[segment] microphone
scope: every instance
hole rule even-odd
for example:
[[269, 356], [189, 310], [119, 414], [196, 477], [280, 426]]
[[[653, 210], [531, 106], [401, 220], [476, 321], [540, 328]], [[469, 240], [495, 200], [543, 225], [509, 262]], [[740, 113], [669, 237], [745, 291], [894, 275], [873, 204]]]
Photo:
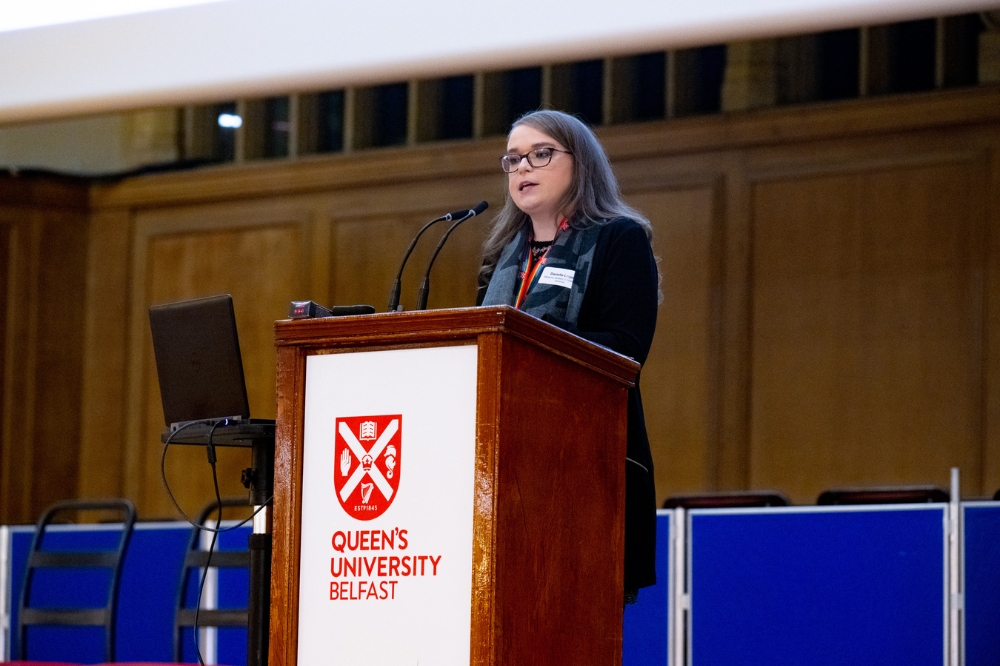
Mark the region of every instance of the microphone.
[[445, 243], [450, 234], [462, 223], [482, 213], [489, 207], [487, 201], [483, 201], [473, 209], [461, 212], [465, 214], [453, 224], [444, 234], [438, 244], [430, 260], [422, 283], [419, 289], [416, 310], [425, 310], [427, 304], [429, 289], [429, 278], [433, 264], [435, 260]]
[[419, 239], [424, 232], [436, 223], [443, 221], [449, 221], [467, 215], [469, 210], [459, 210], [434, 219], [423, 226], [414, 237], [405, 253], [394, 282], [391, 289], [387, 309], [388, 312], [393, 312], [399, 309], [399, 305], [401, 286], [401, 277], [406, 264]]

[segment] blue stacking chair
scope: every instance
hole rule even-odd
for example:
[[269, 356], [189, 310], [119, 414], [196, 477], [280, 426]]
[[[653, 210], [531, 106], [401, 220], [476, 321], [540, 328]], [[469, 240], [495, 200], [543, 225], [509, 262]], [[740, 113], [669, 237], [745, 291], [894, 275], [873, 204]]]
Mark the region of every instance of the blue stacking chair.
[[[35, 626], [103, 626], [105, 634], [105, 662], [115, 662], [115, 628], [119, 586], [124, 558], [136, 518], [136, 510], [132, 503], [124, 499], [90, 501], [72, 500], [55, 503], [45, 510], [37, 524], [28, 555], [19, 605], [17, 629], [19, 638], [17, 656], [20, 661], [28, 658], [28, 628]], [[31, 590], [36, 573], [41, 569], [72, 568], [109, 569], [111, 573], [104, 607], [73, 608], [33, 606]], [[122, 527], [116, 548], [99, 550], [45, 550], [44, 546], [46, 530], [57, 516], [80, 511], [114, 511], [120, 514]]]
[[[201, 528], [193, 528], [189, 540], [178, 588], [174, 628], [174, 661], [179, 663], [183, 662], [183, 632], [186, 627], [194, 627], [197, 613], [198, 627], [248, 627], [249, 612], [247, 608], [237, 609], [199, 609], [187, 606], [187, 592], [194, 572], [197, 581], [197, 573], [209, 566], [213, 568], [244, 568], [249, 570], [250, 562], [249, 549], [240, 551], [220, 551], [216, 548], [209, 563], [208, 552], [200, 549]], [[195, 521], [202, 527], [220, 507], [219, 502], [212, 502], [204, 507]], [[248, 498], [223, 498], [221, 504], [223, 509], [230, 507], [248, 507]]]

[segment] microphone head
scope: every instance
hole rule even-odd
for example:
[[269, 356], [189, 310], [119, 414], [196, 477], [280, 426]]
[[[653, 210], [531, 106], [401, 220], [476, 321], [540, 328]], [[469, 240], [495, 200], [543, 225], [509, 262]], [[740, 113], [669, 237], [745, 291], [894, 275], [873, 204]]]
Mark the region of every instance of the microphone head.
[[482, 201], [476, 206], [472, 209], [473, 217], [482, 213], [487, 209], [489, 205], [487, 201]]

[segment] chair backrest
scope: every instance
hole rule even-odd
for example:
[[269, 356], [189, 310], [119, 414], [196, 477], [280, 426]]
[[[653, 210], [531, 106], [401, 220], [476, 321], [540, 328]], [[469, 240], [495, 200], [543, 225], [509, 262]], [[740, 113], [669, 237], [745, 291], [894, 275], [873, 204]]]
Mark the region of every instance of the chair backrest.
[[[103, 626], [105, 631], [105, 662], [115, 661], [115, 628], [119, 586], [124, 558], [136, 518], [135, 506], [126, 499], [103, 500], [70, 500], [55, 503], [46, 509], [39, 520], [30, 546], [19, 603], [18, 622], [18, 660], [28, 659], [28, 629], [32, 626]], [[105, 607], [83, 608], [66, 608], [32, 607], [31, 587], [37, 570], [58, 568], [107, 568], [111, 572]], [[43, 550], [46, 529], [59, 514], [93, 510], [120, 512], [122, 528], [116, 548], [103, 550]]]
[[665, 501], [662, 508], [667, 509], [679, 508], [690, 509], [737, 508], [789, 506], [790, 502], [786, 496], [776, 491], [733, 491], [731, 492], [722, 492], [680, 495], [669, 498]]
[[898, 487], [883, 487], [836, 489], [828, 490], [819, 495], [817, 505], [853, 505], [876, 504], [899, 504], [949, 502], [949, 494], [946, 490], [933, 486], [900, 486]]
[[[202, 528], [196, 527], [192, 529], [179, 582], [174, 625], [174, 661], [179, 663], [183, 662], [183, 628], [194, 627], [196, 616], [198, 627], [247, 627], [249, 612], [247, 608], [237, 609], [200, 609], [187, 606], [186, 601], [188, 585], [193, 572], [201, 571], [203, 575], [207, 575], [207, 567], [218, 568], [246, 568], [249, 572], [250, 560], [249, 549], [238, 551], [230, 550], [213, 552], [209, 563], [209, 552], [201, 549], [200, 540]], [[202, 509], [195, 521], [200, 526], [204, 526], [212, 514], [219, 510], [220, 504], [214, 501]], [[222, 498], [221, 507], [249, 507], [248, 498]]]

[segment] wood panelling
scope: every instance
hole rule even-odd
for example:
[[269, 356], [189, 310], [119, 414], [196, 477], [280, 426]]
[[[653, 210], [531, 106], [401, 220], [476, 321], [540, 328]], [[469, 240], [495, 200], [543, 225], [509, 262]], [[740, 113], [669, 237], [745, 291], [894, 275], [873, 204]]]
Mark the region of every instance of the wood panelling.
[[[988, 494], [1000, 489], [1000, 295], [1000, 214], [1000, 187], [997, 182], [1000, 177], [1000, 151], [995, 148], [990, 153], [983, 178], [988, 177], [988, 192], [983, 211], [987, 226], [985, 243], [986, 259], [984, 318], [986, 335], [983, 373], [985, 393], [983, 404], [984, 454], [981, 493]], [[992, 128], [993, 146], [1000, 145], [1000, 130]]]
[[[948, 466], [961, 465], [966, 494], [993, 493], [1000, 476], [1000, 87], [981, 88], [605, 127], [599, 131], [628, 200], [652, 219], [663, 280], [657, 334], [641, 383], [661, 496], [700, 490], [774, 487], [808, 503], [826, 486], [946, 481]], [[4, 516], [36, 517], [34, 486], [43, 482], [60, 494], [124, 494], [138, 500], [141, 515], [174, 515], [159, 481], [161, 416], [145, 311], [153, 303], [221, 292], [234, 293], [254, 415], [274, 415], [273, 320], [286, 316], [288, 300], [311, 298], [325, 304], [367, 303], [384, 310], [392, 278], [412, 233], [433, 216], [487, 199], [492, 209], [454, 232], [431, 276], [431, 308], [462, 306], [473, 303], [481, 240], [503, 199], [504, 181], [495, 163], [504, 141], [499, 137], [151, 175], [91, 186], [89, 201], [60, 181], [0, 191], [0, 242], [6, 255], [2, 496]], [[171, 481], [189, 512], [209, 498], [210, 482], [202, 450], [176, 450], [169, 457]], [[62, 482], [30, 474], [51, 452], [38, 438], [37, 418], [53, 419], [53, 406], [35, 408], [38, 400], [65, 402], [76, 389], [78, 402], [59, 412], [74, 420], [51, 467]], [[410, 309], [443, 223], [424, 237], [403, 275], [402, 303]], [[58, 283], [84, 310], [58, 324], [43, 320], [45, 297]], [[90, 226], [61, 239], [50, 235], [59, 226], [41, 213], [62, 207], [70, 218], [90, 206]], [[40, 359], [77, 366], [62, 373], [69, 390], [37, 383]], [[219, 467], [232, 492], [244, 456]], [[44, 338], [69, 336], [65, 353]], [[40, 442], [15, 454], [9, 442]]]
[[123, 495], [123, 458], [125, 441], [128, 331], [130, 262], [131, 216], [125, 211], [95, 212], [90, 221], [86, 279], [87, 301], [85, 309], [84, 350], [81, 409], [80, 462], [78, 476], [79, 497], [88, 498], [114, 497]]
[[0, 405], [0, 475], [0, 517], [6, 522], [21, 518], [24, 504], [21, 489], [22, 470], [27, 468], [24, 459], [13, 444], [15, 437], [21, 434], [16, 431], [12, 413], [21, 406], [15, 400], [15, 380], [25, 359], [15, 360], [14, 353], [18, 350], [14, 342], [18, 333], [21, 314], [16, 305], [19, 295], [13, 287], [18, 284], [21, 270], [15, 251], [18, 238], [17, 229], [12, 223], [11, 217], [7, 211], [0, 211], [0, 231], [3, 241], [3, 284], [2, 303], [4, 315], [3, 342], [3, 374], [0, 378], [3, 401]]
[[[163, 488], [160, 473], [162, 446], [159, 439], [165, 427], [146, 314], [147, 306], [220, 293], [232, 293], [252, 415], [259, 418], [275, 418], [275, 357], [272, 329], [274, 320], [287, 317], [288, 301], [305, 290], [307, 215], [293, 217], [248, 215], [237, 220], [227, 213], [190, 211], [180, 221], [155, 214], [139, 217], [133, 260], [143, 267], [135, 272], [132, 318], [130, 404], [141, 406], [130, 413], [129, 438], [125, 453], [126, 488], [129, 495], [138, 498], [146, 516], [173, 516], [175, 511]], [[166, 473], [172, 490], [187, 512], [193, 512], [212, 496], [212, 480], [203, 449], [174, 447], [167, 456]], [[240, 470], [249, 465], [249, 451], [233, 448], [219, 453], [218, 476], [224, 494], [241, 494]]]
[[8, 284], [12, 273], [11, 250], [11, 227], [7, 224], [0, 224], [0, 257], [2, 261], [0, 265], [0, 429], [0, 465], [0, 498], [6, 499], [4, 492], [9, 484], [9, 476], [13, 467], [9, 457], [12, 453], [8, 451], [9, 447], [4, 445], [7, 441], [4, 430], [7, 422], [7, 410], [6, 373], [8, 366], [13, 366], [13, 361], [8, 361], [7, 348], [7, 334], [9, 317], [18, 315], [9, 311], [12, 307], [12, 303], [8, 297]]
[[79, 452], [80, 404], [84, 290], [87, 214], [81, 203], [86, 201], [87, 183], [56, 177], [43, 184], [34, 180], [0, 177], [0, 236], [2, 240], [4, 329], [3, 338], [3, 404], [0, 425], [0, 522], [30, 522], [46, 504], [77, 494], [77, 469]]
[[721, 231], [717, 184], [710, 183], [699, 187], [628, 193], [629, 202], [648, 215], [654, 227], [654, 248], [659, 260], [663, 298], [660, 305], [654, 342], [642, 373], [644, 412], [651, 444], [656, 453], [656, 478], [658, 487], [679, 491], [695, 491], [715, 485], [718, 429], [717, 373], [718, 369], [717, 321], [718, 267], [720, 259], [717, 243]]
[[813, 175], [792, 174], [753, 185], [753, 296], [750, 471], [751, 485], [780, 487], [799, 501], [809, 501], [829, 486], [916, 483], [947, 484], [949, 466], [960, 467], [968, 475], [966, 486], [978, 493], [982, 467], [983, 429], [984, 287], [985, 251], [983, 161], [972, 156], [913, 166], [905, 146], [897, 146], [902, 163], [858, 170], [868, 155], [860, 145], [856, 159], [843, 161], [843, 171]]
[[36, 233], [26, 216], [11, 215], [7, 218], [9, 275], [7, 286], [8, 325], [6, 333], [4, 390], [5, 398], [2, 441], [3, 449], [3, 465], [2, 514], [5, 522], [28, 522], [31, 517], [31, 482], [35, 461], [34, 420], [34, 375], [36, 367], [36, 338], [34, 330], [38, 315], [37, 298], [37, 280], [33, 279], [38, 273], [37, 253], [31, 251]]
[[[409, 242], [424, 224], [442, 213], [438, 211], [422, 211], [404, 216], [337, 221], [332, 224], [334, 277], [331, 285], [332, 301], [338, 304], [364, 303], [374, 305], [379, 312], [384, 311], [387, 304], [389, 291]], [[435, 262], [431, 275], [428, 308], [462, 307], [475, 304], [477, 277], [486, 229], [484, 222], [473, 218], [460, 226], [452, 233]], [[439, 238], [452, 223], [442, 221], [426, 232], [410, 257], [402, 277], [401, 303], [408, 310], [415, 307], [418, 291]]]
[[749, 457], [751, 340], [751, 235], [750, 192], [743, 154], [735, 153], [727, 156], [727, 169], [725, 178], [722, 283], [719, 340], [722, 348], [720, 354], [720, 375], [718, 388], [720, 399], [720, 431], [717, 447], [718, 477], [714, 490], [737, 490], [750, 488]]
[[79, 448], [83, 318], [84, 282], [86, 263], [86, 216], [78, 212], [68, 219], [63, 211], [42, 213], [32, 240], [38, 244], [32, 251], [38, 262], [37, 318], [34, 323], [35, 350], [33, 420], [34, 464], [32, 469], [30, 502], [32, 507], [41, 507], [77, 493], [76, 482]]

